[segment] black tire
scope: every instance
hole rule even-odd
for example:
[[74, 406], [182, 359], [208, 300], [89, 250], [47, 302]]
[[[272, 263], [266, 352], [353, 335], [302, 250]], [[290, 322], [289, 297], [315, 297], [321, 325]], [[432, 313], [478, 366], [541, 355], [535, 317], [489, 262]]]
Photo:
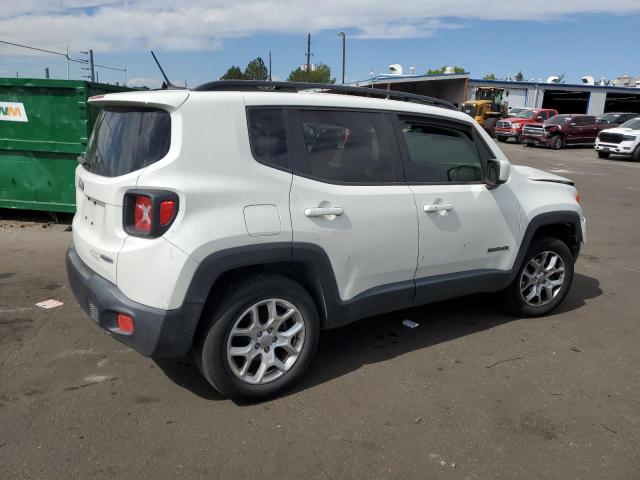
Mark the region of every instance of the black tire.
[[609, 158], [610, 154], [609, 152], [599, 151], [597, 153], [598, 157], [602, 159], [606, 159]]
[[633, 152], [631, 157], [632, 161], [636, 162], [640, 162], [640, 145], [638, 145]]
[[556, 135], [550, 139], [549, 145], [550, 147], [551, 148], [555, 150], [559, 150], [563, 148], [563, 140], [561, 136], [560, 135]]
[[525, 145], [527, 147], [534, 147], [534, 143], [526, 142]]
[[523, 143], [523, 139], [524, 137], [522, 133], [520, 134], [518, 134], [516, 138], [516, 142], [517, 144], [521, 144]]
[[[574, 258], [568, 246], [562, 241], [553, 237], [541, 237], [533, 242], [529, 248], [518, 271], [517, 275], [512, 283], [506, 290], [507, 303], [509, 308], [514, 314], [524, 317], [536, 317], [545, 315], [552, 311], [563, 301], [571, 286], [574, 275]], [[561, 258], [564, 268], [564, 280], [560, 288], [550, 302], [540, 306], [533, 306], [526, 302], [521, 291], [523, 272], [529, 265], [530, 261], [543, 252], [551, 252], [556, 254]]]
[[495, 130], [496, 124], [498, 120], [497, 118], [489, 118], [485, 121], [484, 125], [484, 129], [488, 132], [491, 137], [495, 137]]
[[497, 138], [499, 142], [507, 142], [508, 138], [503, 136], [498, 136]]
[[[310, 295], [302, 286], [287, 277], [275, 274], [260, 274], [239, 282], [230, 287], [210, 313], [206, 319], [208, 323], [199, 338], [194, 349], [195, 360], [202, 373], [209, 383], [224, 396], [235, 400], [248, 401], [263, 400], [278, 394], [290, 387], [307, 369], [316, 351], [320, 329], [320, 324], [317, 309]], [[234, 374], [227, 358], [227, 343], [231, 332], [239, 316], [248, 308], [260, 301], [275, 298], [289, 302], [298, 309], [303, 319], [305, 331], [303, 345], [298, 358], [291, 368], [278, 378], [268, 383], [256, 384], [247, 383]]]

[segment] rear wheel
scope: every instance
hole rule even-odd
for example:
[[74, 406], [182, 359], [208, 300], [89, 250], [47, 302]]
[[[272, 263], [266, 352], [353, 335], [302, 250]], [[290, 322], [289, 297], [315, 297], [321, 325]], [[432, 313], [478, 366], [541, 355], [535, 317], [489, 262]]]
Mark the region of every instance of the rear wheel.
[[230, 288], [208, 319], [208, 324], [195, 350], [196, 361], [206, 379], [224, 396], [240, 400], [262, 400], [277, 394], [289, 387], [302, 375], [309, 365], [315, 352], [319, 335], [319, 318], [313, 301], [304, 288], [287, 277], [277, 275], [265, 274], [250, 278]]
[[545, 315], [557, 307], [565, 297], [572, 283], [574, 274], [574, 259], [568, 246], [560, 240], [552, 237], [542, 237], [531, 244], [515, 279], [507, 289], [507, 298], [510, 309], [517, 315], [531, 317]]
[[599, 158], [605, 159], [609, 158], [610, 154], [609, 152], [599, 151], [598, 150], [597, 154]]
[[638, 145], [633, 152], [631, 157], [634, 162], [640, 162], [640, 145]]

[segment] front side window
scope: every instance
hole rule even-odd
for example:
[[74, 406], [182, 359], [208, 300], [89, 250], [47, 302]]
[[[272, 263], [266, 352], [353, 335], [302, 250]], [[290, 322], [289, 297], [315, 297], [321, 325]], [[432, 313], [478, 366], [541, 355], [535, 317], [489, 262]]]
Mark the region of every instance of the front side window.
[[120, 176], [143, 168], [158, 161], [168, 153], [170, 145], [171, 129], [171, 121], [169, 112], [157, 109], [138, 107], [104, 107], [99, 113], [89, 141], [83, 164], [87, 170], [98, 175], [109, 177]]
[[253, 108], [248, 110], [248, 123], [250, 142], [253, 156], [258, 162], [279, 168], [285, 169], [289, 169], [289, 162], [284, 108]]
[[403, 136], [406, 144], [408, 155], [406, 169], [407, 181], [412, 182], [437, 183], [457, 183], [480, 182], [484, 179], [481, 159], [476, 145], [467, 133], [458, 129], [426, 124], [409, 120], [405, 120], [401, 122]]
[[303, 147], [296, 159], [298, 163], [296, 169], [298, 173], [329, 182], [363, 184], [375, 184], [393, 182], [399, 178], [393, 154], [393, 140], [389, 133], [391, 129], [388, 119], [379, 113], [346, 111], [314, 110], [298, 110], [297, 115], [296, 128], [300, 129], [297, 133], [302, 136]]

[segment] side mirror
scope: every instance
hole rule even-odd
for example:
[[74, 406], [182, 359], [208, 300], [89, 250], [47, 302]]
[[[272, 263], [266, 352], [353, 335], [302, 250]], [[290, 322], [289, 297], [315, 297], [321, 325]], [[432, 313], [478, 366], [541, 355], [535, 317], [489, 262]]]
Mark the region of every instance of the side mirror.
[[572, 126], [576, 126], [577, 125], [576, 122], [570, 122], [570, 124], [568, 125]]
[[541, 122], [545, 120], [544, 119], [543, 116], [539, 116], [535, 118], [537, 119], [536, 120]]
[[487, 166], [487, 173], [485, 181], [487, 188], [492, 189], [496, 188], [500, 185], [508, 180], [510, 171], [510, 166], [509, 162], [495, 159], [489, 159]]

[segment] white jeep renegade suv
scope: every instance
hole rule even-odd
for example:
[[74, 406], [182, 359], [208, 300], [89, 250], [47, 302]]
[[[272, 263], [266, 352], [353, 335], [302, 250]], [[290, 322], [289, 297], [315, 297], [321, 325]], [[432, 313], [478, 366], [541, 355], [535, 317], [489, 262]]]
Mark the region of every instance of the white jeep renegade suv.
[[[79, 304], [102, 329], [146, 356], [178, 356], [192, 352], [206, 379], [228, 398], [261, 399], [281, 391], [302, 375], [311, 362], [322, 329], [336, 327], [364, 317], [473, 293], [504, 291], [512, 311], [521, 316], [543, 315], [554, 309], [568, 293], [574, 274], [574, 262], [585, 239], [585, 222], [572, 181], [531, 168], [512, 166], [490, 137], [471, 118], [439, 100], [385, 91], [309, 84], [213, 82], [194, 89], [110, 94], [89, 99], [101, 109], [82, 164], [76, 169], [77, 211], [73, 223], [73, 245], [66, 254], [69, 280]], [[339, 94], [384, 95], [391, 99]]]

